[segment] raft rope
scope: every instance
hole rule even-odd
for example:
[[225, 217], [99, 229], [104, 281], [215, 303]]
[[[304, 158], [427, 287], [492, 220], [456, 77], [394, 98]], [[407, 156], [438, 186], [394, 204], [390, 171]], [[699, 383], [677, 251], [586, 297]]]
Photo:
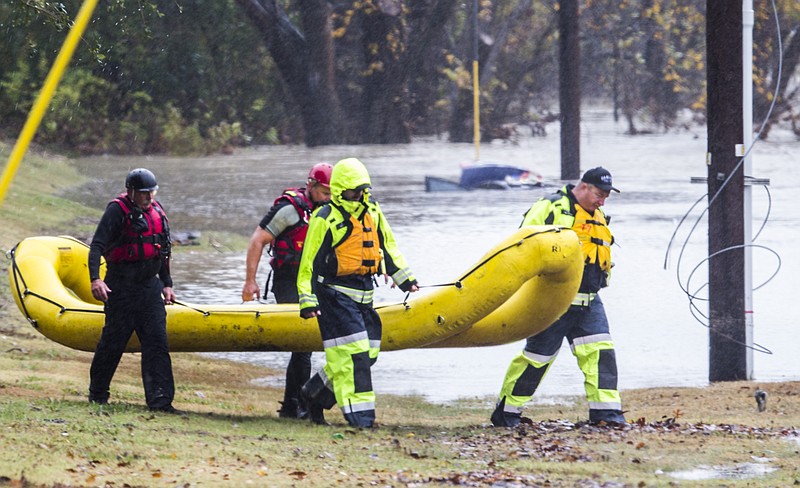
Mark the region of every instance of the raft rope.
[[[10, 256], [16, 290], [22, 310], [26, 318], [34, 327], [39, 328], [36, 320], [31, 317], [25, 305], [25, 297], [32, 296], [58, 307], [60, 310], [59, 315], [69, 312], [84, 313], [94, 313], [105, 314], [104, 310], [92, 309], [68, 308], [52, 300], [29, 289], [16, 262], [16, 251], [21, 242], [8, 251], [6, 256]], [[527, 240], [545, 233], [559, 233], [563, 229], [555, 227], [549, 230], [533, 232], [510, 244], [496, 251], [474, 266], [457, 280], [453, 282], [419, 286], [420, 289], [428, 288], [454, 286], [458, 289], [462, 289], [464, 280], [501, 254], [509, 250], [520, 246]], [[231, 310], [216, 313], [233, 314], [253, 314], [257, 317], [272, 313], [284, 313], [284, 310], [261, 310], [252, 309], [248, 310]], [[211, 316], [212, 312], [191, 306], [185, 303], [175, 300], [175, 304], [197, 312], [206, 317]], [[401, 304], [407, 310], [412, 307], [407, 303], [411, 292], [407, 292]], [[376, 306], [375, 310], [395, 305], [387, 304]], [[76, 239], [71, 239], [76, 243], [88, 247], [86, 244]]]
[[[78, 309], [74, 309], [68, 308], [49, 298], [30, 290], [16, 262], [16, 250], [21, 242], [7, 252], [7, 256], [10, 257], [16, 292], [24, 315], [34, 328], [38, 328], [38, 324], [36, 320], [31, 317], [25, 304], [25, 297], [32, 296], [60, 308], [59, 314], [61, 315], [67, 312], [94, 313], [99, 313], [104, 314], [104, 310]], [[74, 241], [86, 245], [77, 240], [73, 239]], [[22, 290], [20, 287], [20, 281], [22, 284]]]
[[[558, 226], [547, 230], [534, 232], [525, 236], [517, 241], [502, 248], [493, 253], [477, 264], [460, 278], [453, 282], [419, 286], [420, 289], [438, 287], [454, 286], [458, 289], [463, 288], [463, 281], [499, 255], [513, 248], [521, 246], [525, 241], [529, 239], [545, 233], [560, 233], [562, 229]], [[411, 293], [407, 292], [403, 300], [402, 305], [407, 309], [412, 308], [406, 303]], [[383, 308], [390, 305], [380, 306], [374, 308], [378, 309]]]
[[6, 253], [7, 257], [11, 259], [12, 273], [16, 290], [22, 310], [26, 318], [34, 328], [38, 328], [38, 325], [36, 321], [30, 317], [24, 302], [24, 297], [20, 290], [18, 276], [20, 280], [22, 280], [24, 286], [24, 280], [16, 263], [15, 257], [15, 252], [19, 244], [19, 243]]

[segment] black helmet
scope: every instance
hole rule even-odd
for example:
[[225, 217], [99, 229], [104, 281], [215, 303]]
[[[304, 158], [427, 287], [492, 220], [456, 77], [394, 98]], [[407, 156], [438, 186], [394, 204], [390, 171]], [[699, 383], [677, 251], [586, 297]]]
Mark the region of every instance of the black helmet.
[[128, 189], [132, 189], [140, 191], [154, 191], [159, 189], [154, 173], [144, 168], [138, 168], [129, 172], [125, 181], [125, 187]]

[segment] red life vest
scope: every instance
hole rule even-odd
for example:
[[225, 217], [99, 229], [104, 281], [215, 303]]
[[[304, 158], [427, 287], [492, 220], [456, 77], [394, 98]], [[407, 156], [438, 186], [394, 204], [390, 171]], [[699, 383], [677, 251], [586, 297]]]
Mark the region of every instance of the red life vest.
[[170, 245], [168, 222], [166, 215], [158, 202], [154, 200], [148, 210], [144, 211], [134, 206], [126, 194], [121, 194], [108, 205], [115, 203], [119, 205], [125, 214], [125, 221], [122, 235], [105, 253], [106, 260], [110, 262], [133, 262], [158, 258], [169, 253]]
[[308, 222], [313, 211], [313, 203], [308, 199], [304, 188], [288, 188], [274, 201], [273, 207], [287, 201], [296, 209], [300, 218], [299, 222], [281, 232], [272, 242], [270, 250], [272, 257], [270, 264], [274, 270], [278, 270], [285, 266], [289, 266], [295, 268], [299, 267], [304, 242], [306, 238], [308, 227]]

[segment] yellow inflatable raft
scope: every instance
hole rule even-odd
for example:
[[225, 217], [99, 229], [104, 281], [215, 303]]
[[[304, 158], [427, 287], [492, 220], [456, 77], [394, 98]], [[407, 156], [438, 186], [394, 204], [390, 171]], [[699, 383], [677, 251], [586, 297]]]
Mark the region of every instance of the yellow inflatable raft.
[[[567, 309], [578, 290], [583, 270], [582, 253], [573, 254], [571, 249], [567, 252], [575, 259], [563, 260], [556, 257], [559, 253], [549, 252], [540, 247], [530, 258], [541, 261], [556, 260], [560, 271], [548, 274], [547, 279], [531, 279], [524, 283], [513, 296], [492, 312], [464, 332], [458, 333], [448, 338], [430, 345], [427, 347], [469, 347], [498, 345], [518, 341], [542, 331], [559, 318]], [[569, 229], [565, 233], [574, 234]]]
[[[574, 232], [550, 226], [533, 226], [519, 229], [497, 245], [453, 283], [413, 294], [407, 302], [391, 304], [375, 304], [383, 323], [382, 350], [391, 350], [422, 347], [463, 347], [501, 344], [530, 335], [545, 328], [567, 309], [579, 286], [582, 268], [579, 242]], [[12, 292], [20, 310], [35, 328], [51, 340], [78, 350], [93, 351], [99, 339], [104, 319], [102, 304], [92, 297], [88, 275], [88, 246], [72, 237], [48, 237], [25, 238], [10, 253], [12, 261], [9, 271]], [[297, 305], [249, 303], [234, 305], [207, 305], [179, 302], [167, 307], [167, 328], [170, 350], [176, 352], [249, 351], [321, 351], [322, 345], [316, 321], [300, 319]], [[128, 346], [127, 352], [140, 351], [135, 334]]]

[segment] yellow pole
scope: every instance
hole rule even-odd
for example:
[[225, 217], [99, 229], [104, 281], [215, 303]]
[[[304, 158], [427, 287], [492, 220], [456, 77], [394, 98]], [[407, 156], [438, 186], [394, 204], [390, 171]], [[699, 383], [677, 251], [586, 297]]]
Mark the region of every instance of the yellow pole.
[[85, 0], [45, 81], [44, 85], [31, 110], [18, 139], [11, 153], [7, 164], [0, 181], [0, 205], [1, 207], [9, 186], [19, 166], [52, 98], [55, 91], [80, 39], [83, 34], [98, 0]]
[[474, 106], [473, 110], [474, 114], [474, 131], [473, 136], [475, 147], [475, 159], [477, 162], [480, 158], [480, 105], [479, 101], [480, 97], [479, 86], [478, 65], [478, 61], [476, 58], [473, 62], [473, 98]]

